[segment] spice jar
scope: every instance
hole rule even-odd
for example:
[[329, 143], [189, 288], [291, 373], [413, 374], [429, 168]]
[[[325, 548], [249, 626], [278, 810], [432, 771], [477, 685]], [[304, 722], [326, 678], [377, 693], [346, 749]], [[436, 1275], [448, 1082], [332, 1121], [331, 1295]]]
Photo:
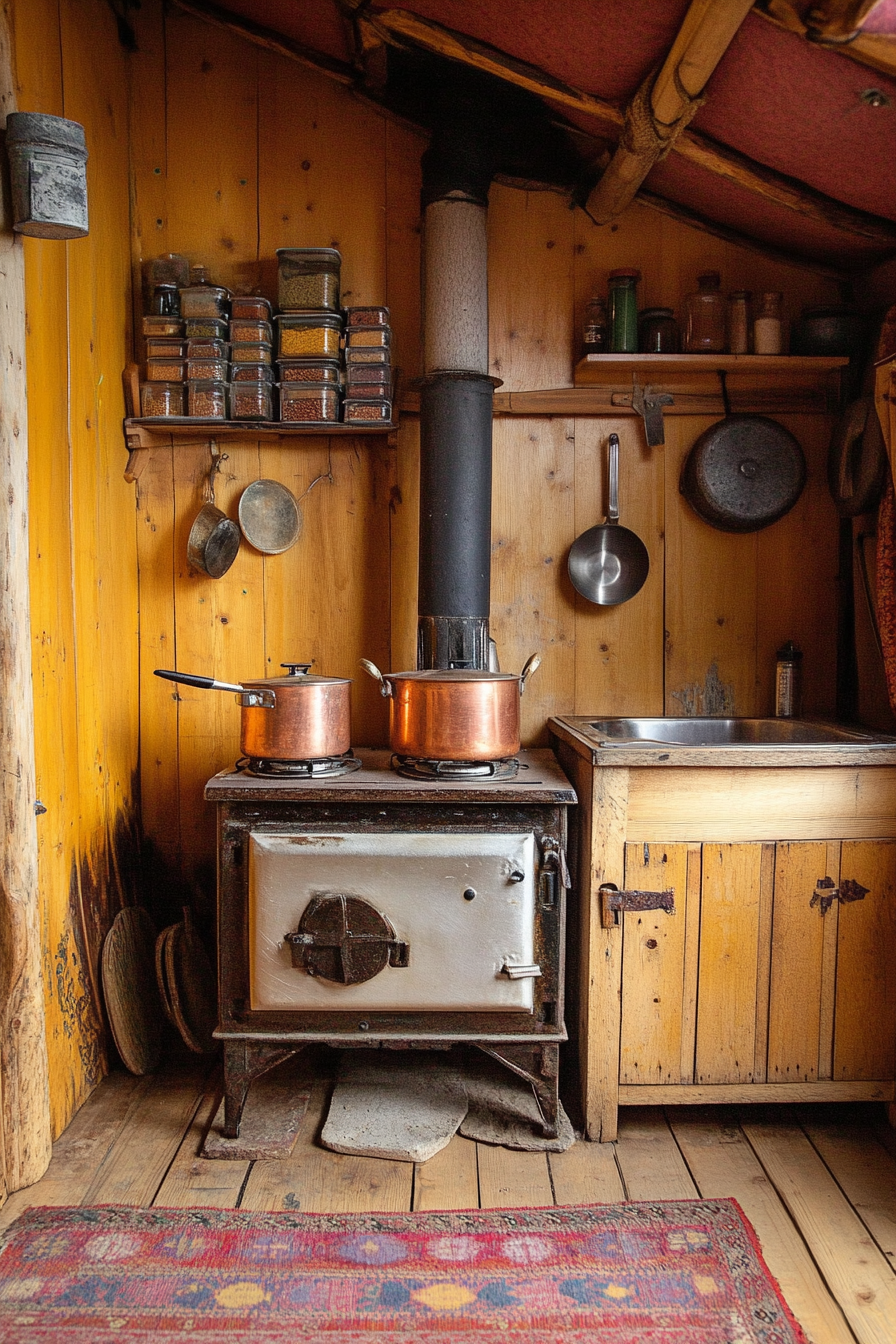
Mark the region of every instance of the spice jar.
[[151, 315], [179, 317], [181, 312], [179, 293], [176, 284], [164, 282], [155, 285], [150, 303], [149, 311]]
[[273, 420], [273, 383], [260, 379], [259, 381], [237, 381], [232, 383], [230, 389], [230, 408], [231, 418], [235, 420]]
[[377, 306], [359, 306], [345, 309], [347, 327], [366, 326], [387, 326], [389, 322], [389, 308]]
[[199, 317], [186, 320], [185, 325], [185, 334], [188, 339], [205, 338], [226, 341], [228, 334], [228, 324], [224, 319], [215, 317]]
[[391, 401], [386, 399], [347, 399], [343, 405], [343, 420], [347, 423], [389, 425], [391, 421]]
[[227, 384], [222, 381], [201, 380], [187, 383], [187, 416], [207, 419], [225, 419], [227, 415]]
[[600, 297], [593, 297], [587, 301], [586, 306], [583, 330], [583, 355], [606, 353], [607, 348], [608, 322], [606, 301]]
[[[280, 313], [276, 318], [278, 352], [281, 357], [338, 357], [342, 327], [342, 318], [335, 313], [317, 312]], [[358, 329], [358, 331], [378, 331], [374, 328]]]
[[781, 309], [783, 295], [778, 292], [767, 292], [759, 295], [753, 328], [754, 334], [754, 353], [759, 354], [771, 355], [783, 353], [783, 331]]
[[282, 359], [277, 362], [279, 381], [284, 382], [301, 382], [323, 384], [328, 383], [338, 387], [340, 382], [340, 368], [337, 360], [324, 360]]
[[642, 310], [639, 317], [639, 350], [643, 353], [663, 353], [668, 354], [677, 352], [679, 342], [678, 329], [672, 308], [657, 307]]
[[242, 319], [265, 321], [270, 321], [272, 311], [270, 302], [265, 297], [255, 296], [245, 296], [241, 295], [231, 298], [231, 320]]
[[226, 360], [211, 358], [188, 358], [186, 362], [186, 380], [191, 381], [226, 381], [228, 374], [228, 364]]
[[164, 357], [147, 358], [146, 371], [146, 379], [150, 382], [167, 382], [182, 381], [184, 376], [184, 362]]
[[747, 354], [750, 348], [750, 305], [751, 295], [749, 291], [739, 290], [730, 293], [728, 300], [728, 348], [731, 354]]
[[698, 290], [686, 296], [685, 311], [684, 349], [687, 353], [713, 353], [724, 352], [726, 348], [726, 302], [720, 290], [720, 274], [711, 270], [698, 275]]
[[367, 364], [390, 365], [390, 347], [364, 347], [350, 346], [345, 349], [345, 360], [347, 366], [354, 364]]
[[180, 382], [142, 382], [140, 386], [140, 399], [141, 415], [148, 418], [159, 417], [184, 416], [184, 384]]
[[266, 342], [238, 342], [231, 345], [231, 360], [234, 365], [248, 363], [272, 364], [272, 346]]
[[231, 365], [231, 382], [240, 382], [244, 381], [255, 382], [265, 381], [273, 383], [273, 367], [269, 364], [251, 362], [243, 363], [239, 362]]
[[181, 314], [187, 319], [222, 318], [226, 315], [229, 290], [223, 287], [202, 283], [179, 289]]
[[346, 347], [358, 348], [363, 347], [389, 347], [391, 343], [391, 328], [387, 326], [363, 326], [348, 329], [346, 333]]
[[146, 337], [146, 359], [156, 359], [183, 360], [186, 347], [183, 341], [177, 337]]
[[334, 248], [309, 248], [303, 249], [277, 248], [278, 268], [278, 305], [284, 311], [323, 309], [335, 312], [339, 310], [341, 254]]
[[320, 385], [304, 383], [282, 383], [280, 390], [280, 421], [298, 423], [337, 422], [339, 417], [339, 394], [337, 389], [331, 385]]
[[265, 320], [240, 318], [236, 319], [231, 318], [229, 326], [230, 341], [235, 343], [256, 342], [262, 341], [270, 344], [273, 340], [273, 334], [271, 324]]
[[184, 324], [179, 318], [167, 316], [147, 315], [142, 318], [142, 334], [146, 337], [177, 337], [182, 335], [184, 328]]
[[620, 269], [611, 272], [608, 278], [608, 314], [609, 348], [612, 353], [636, 353], [638, 346], [637, 320], [638, 316], [636, 287], [641, 273], [633, 269]]

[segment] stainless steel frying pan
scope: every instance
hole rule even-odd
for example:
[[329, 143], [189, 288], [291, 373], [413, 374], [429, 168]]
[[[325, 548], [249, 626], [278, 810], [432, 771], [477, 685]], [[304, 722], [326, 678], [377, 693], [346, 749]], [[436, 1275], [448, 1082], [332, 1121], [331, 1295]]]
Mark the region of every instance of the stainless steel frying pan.
[[619, 477], [619, 436], [612, 432], [609, 437], [609, 492], [607, 522], [589, 529], [578, 537], [571, 547], [568, 559], [568, 571], [572, 584], [583, 597], [597, 605], [616, 605], [629, 600], [642, 588], [649, 571], [649, 555], [643, 542], [633, 531], [619, 524], [618, 475]]

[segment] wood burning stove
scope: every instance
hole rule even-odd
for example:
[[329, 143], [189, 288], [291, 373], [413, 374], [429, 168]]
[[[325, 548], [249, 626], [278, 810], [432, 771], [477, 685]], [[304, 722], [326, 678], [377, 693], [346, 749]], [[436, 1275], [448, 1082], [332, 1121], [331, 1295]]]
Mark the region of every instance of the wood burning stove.
[[232, 769], [216, 775], [206, 786], [205, 797], [218, 805], [218, 868], [219, 1030], [225, 1065], [225, 1134], [236, 1137], [250, 1080], [313, 1041], [346, 1048], [447, 1048], [473, 1043], [532, 1084], [547, 1136], [557, 1135], [559, 1044], [566, 1039], [563, 1010], [563, 946], [566, 876], [566, 809], [576, 797], [550, 751], [521, 752], [516, 777], [406, 779], [395, 772], [388, 752], [358, 750], [362, 768], [347, 776], [263, 777]]

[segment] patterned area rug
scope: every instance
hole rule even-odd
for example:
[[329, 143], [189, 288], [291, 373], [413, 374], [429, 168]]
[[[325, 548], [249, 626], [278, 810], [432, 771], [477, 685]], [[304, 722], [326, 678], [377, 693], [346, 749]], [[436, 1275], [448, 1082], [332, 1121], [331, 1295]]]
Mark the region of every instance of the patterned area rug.
[[33, 1344], [106, 1344], [110, 1340], [154, 1344], [292, 1344], [305, 1339], [334, 1344], [489, 1344], [500, 1338], [518, 1344], [725, 1344], [806, 1344], [760, 1257], [755, 1235], [733, 1199], [516, 1210], [413, 1214], [317, 1215], [101, 1207], [27, 1210], [6, 1232], [0, 1252], [0, 1341]]

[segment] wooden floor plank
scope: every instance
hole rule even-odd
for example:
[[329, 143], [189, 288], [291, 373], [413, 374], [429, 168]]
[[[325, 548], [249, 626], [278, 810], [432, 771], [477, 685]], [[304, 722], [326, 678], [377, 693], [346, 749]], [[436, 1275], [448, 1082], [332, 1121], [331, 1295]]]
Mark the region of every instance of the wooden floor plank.
[[546, 1154], [542, 1152], [522, 1152], [480, 1143], [478, 1153], [480, 1208], [509, 1208], [546, 1207], [555, 1204]]
[[316, 1139], [329, 1103], [330, 1079], [317, 1079], [291, 1158], [257, 1161], [253, 1164], [240, 1203], [241, 1208], [261, 1211], [287, 1209], [309, 1212], [337, 1212], [409, 1211], [411, 1207], [414, 1164], [341, 1154], [322, 1148]]
[[143, 1207], [151, 1205], [199, 1105], [210, 1066], [207, 1060], [191, 1060], [156, 1073], [130, 1109], [125, 1122], [80, 1201], [83, 1205], [102, 1204], [120, 1204]]
[[206, 1094], [201, 1103], [153, 1202], [155, 1206], [185, 1208], [190, 1207], [237, 1208], [240, 1194], [251, 1164], [248, 1160], [210, 1160], [199, 1156], [206, 1132], [221, 1102], [221, 1087], [215, 1085]]
[[766, 1263], [781, 1287], [784, 1297], [812, 1344], [855, 1344], [855, 1338], [840, 1308], [828, 1290], [802, 1238], [731, 1112], [717, 1107], [677, 1108], [669, 1108], [667, 1118], [702, 1198], [735, 1198], [756, 1231]]
[[476, 1142], [456, 1134], [445, 1148], [426, 1162], [415, 1165], [414, 1174], [413, 1209], [417, 1211], [474, 1209], [479, 1207], [479, 1185]]
[[617, 1202], [625, 1199], [625, 1193], [616, 1160], [615, 1145], [611, 1143], [599, 1143], [580, 1140], [564, 1153], [549, 1154], [548, 1161], [553, 1183], [555, 1199], [558, 1205], [570, 1205]]
[[80, 1205], [99, 1167], [125, 1123], [129, 1110], [149, 1084], [149, 1078], [139, 1078], [123, 1071], [116, 1071], [100, 1083], [53, 1146], [53, 1155], [47, 1172], [37, 1183], [10, 1196], [0, 1212], [0, 1230], [7, 1227], [26, 1207]]
[[698, 1193], [662, 1111], [655, 1108], [625, 1107], [620, 1110], [617, 1149], [617, 1159], [625, 1185], [628, 1199], [653, 1201], [698, 1198]]
[[765, 1119], [746, 1109], [741, 1113], [741, 1127], [800, 1231], [825, 1280], [843, 1310], [859, 1344], [893, 1344], [896, 1327], [896, 1275], [796, 1121], [782, 1118]]
[[852, 1116], [841, 1107], [831, 1108], [820, 1116], [816, 1107], [805, 1107], [798, 1114], [804, 1131], [880, 1248], [892, 1264], [896, 1258], [896, 1160], [878, 1143], [872, 1128], [859, 1117]]

